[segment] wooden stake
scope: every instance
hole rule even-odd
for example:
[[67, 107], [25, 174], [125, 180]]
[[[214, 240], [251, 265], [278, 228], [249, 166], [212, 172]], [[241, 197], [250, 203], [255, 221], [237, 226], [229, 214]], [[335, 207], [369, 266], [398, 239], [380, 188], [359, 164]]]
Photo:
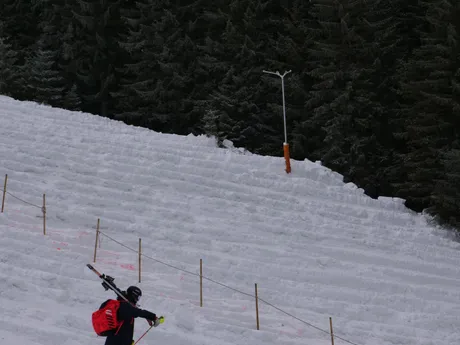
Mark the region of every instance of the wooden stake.
[[333, 332], [332, 319], [333, 318], [329, 317], [330, 323], [330, 327], [331, 339], [332, 345], [334, 345], [334, 339]]
[[43, 234], [46, 235], [46, 196], [47, 195], [43, 194], [43, 205], [42, 209], [43, 215]]
[[200, 307], [203, 307], [203, 274], [202, 259], [200, 259]]
[[139, 255], [138, 259], [139, 263], [139, 283], [141, 283], [141, 238], [139, 238], [139, 252], [138, 250]]
[[257, 282], [255, 285], [255, 290], [256, 306], [256, 314], [257, 330], [259, 330], [260, 329], [259, 324], [259, 318], [258, 301], [258, 295]]
[[5, 200], [6, 195], [7, 183], [8, 176], [6, 173], [5, 177], [3, 193], [2, 206], [1, 211], [3, 214], [4, 210]]
[[99, 239], [100, 220], [98, 217], [97, 224], [96, 235], [95, 242], [94, 255], [93, 262], [96, 263], [97, 247], [97, 246]]

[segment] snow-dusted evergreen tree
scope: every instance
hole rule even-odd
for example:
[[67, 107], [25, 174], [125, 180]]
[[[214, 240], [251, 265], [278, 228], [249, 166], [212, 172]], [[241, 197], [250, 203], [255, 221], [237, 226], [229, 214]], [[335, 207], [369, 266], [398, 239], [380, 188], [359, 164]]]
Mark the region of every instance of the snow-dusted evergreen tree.
[[119, 89], [111, 93], [115, 101], [117, 106], [115, 118], [127, 122], [127, 123], [157, 129], [158, 121], [161, 125], [165, 120], [156, 118], [155, 114], [155, 100], [153, 97], [153, 91], [155, 83], [152, 73], [155, 62], [152, 55], [152, 50], [155, 49], [154, 44], [154, 34], [152, 27], [154, 18], [160, 16], [161, 6], [156, 6], [154, 1], [149, 0], [140, 0], [135, 2], [135, 7], [123, 8], [121, 12], [121, 18], [127, 29], [121, 36], [119, 42], [119, 46], [125, 53], [126, 63], [118, 69], [120, 74], [119, 83]]
[[[262, 19], [267, 16], [267, 7], [271, 1], [265, 3], [261, 1], [233, 0], [230, 4], [228, 10], [228, 19], [218, 44], [214, 44], [214, 50], [218, 55], [218, 59], [214, 64], [223, 74], [216, 88], [211, 95], [213, 99], [213, 107], [219, 111], [221, 125], [229, 129], [228, 138], [237, 146], [243, 146], [253, 152], [266, 154], [278, 147], [278, 153], [282, 153], [283, 131], [283, 122], [282, 118], [280, 78], [265, 76], [261, 70], [269, 69], [273, 66], [277, 55], [272, 47], [276, 47], [276, 38], [265, 30], [267, 21]], [[272, 60], [265, 62], [266, 55], [270, 55], [272, 51]], [[271, 103], [266, 101], [269, 94]], [[285, 63], [277, 67], [286, 67]]]
[[61, 105], [63, 94], [65, 87], [65, 81], [56, 67], [57, 63], [56, 52], [48, 49], [44, 48], [44, 42], [39, 42], [37, 51], [35, 53], [27, 63], [27, 73], [29, 77], [28, 82], [28, 94], [32, 96], [34, 101], [55, 106]]
[[439, 216], [443, 223], [447, 223], [460, 229], [460, 216], [459, 212], [460, 206], [460, 137], [453, 146], [453, 148], [443, 151], [441, 157], [441, 161], [444, 168], [444, 174], [436, 184], [433, 195], [433, 201], [434, 205], [429, 209], [433, 215]]
[[398, 193], [398, 189], [393, 188], [395, 182], [405, 178], [403, 168], [403, 158], [401, 154], [407, 152], [407, 145], [405, 133], [405, 115], [402, 110], [402, 98], [399, 92], [402, 74], [400, 68], [411, 58], [413, 50], [420, 46], [420, 26], [423, 25], [423, 9], [418, 4], [418, 0], [386, 0], [370, 2], [366, 19], [372, 32], [375, 72], [373, 73], [371, 89], [375, 97], [373, 101], [375, 112], [374, 118], [375, 122], [374, 129], [376, 145], [367, 168], [361, 167], [368, 176], [373, 176], [373, 183], [379, 193], [397, 195], [405, 198]]
[[[229, 17], [228, 10], [230, 2], [226, 0], [215, 0], [207, 3], [204, 11], [198, 12], [197, 17], [192, 26], [192, 34], [197, 44], [198, 53], [194, 79], [200, 81], [200, 87], [196, 88], [194, 107], [194, 111], [200, 114], [202, 121], [197, 130], [211, 135], [209, 122], [216, 123], [219, 128], [220, 118], [224, 115], [214, 107], [210, 95], [216, 90], [227, 70], [228, 66], [221, 41], [221, 36], [225, 29]], [[216, 135], [213, 131], [212, 135]], [[214, 118], [214, 120], [209, 119]]]
[[352, 101], [347, 105], [351, 110], [350, 126], [344, 126], [345, 134], [351, 136], [352, 140], [350, 144], [349, 167], [346, 172], [346, 179], [356, 183], [365, 190], [367, 194], [376, 197], [389, 188], [391, 181], [396, 178], [397, 174], [389, 169], [395, 162], [393, 153], [399, 151], [399, 143], [395, 141], [392, 130], [392, 122], [398, 115], [399, 105], [396, 91], [397, 85], [396, 68], [400, 59], [404, 59], [409, 55], [408, 40], [404, 31], [405, 18], [401, 14], [407, 15], [406, 8], [409, 1], [391, 1], [369, 0], [363, 6], [353, 9], [356, 22], [354, 30], [360, 38], [356, 45], [350, 48], [355, 52], [355, 63], [357, 75], [352, 84]]
[[6, 43], [4, 39], [0, 37], [0, 94], [5, 95], [12, 96], [11, 86], [14, 82], [17, 71], [15, 64], [17, 57], [17, 53], [11, 49], [11, 45]]
[[[76, 7], [75, 1], [66, 0], [41, 0], [43, 12], [40, 25], [42, 32], [41, 40], [42, 48], [54, 52], [56, 63], [54, 67], [60, 74], [65, 81], [64, 86], [65, 86], [64, 95], [70, 93], [72, 88], [76, 84], [75, 67], [79, 52], [76, 50], [72, 49], [74, 45], [78, 40], [75, 34], [75, 24], [73, 20], [73, 11]], [[68, 109], [68, 103], [64, 99], [57, 104]], [[73, 107], [71, 109], [79, 109]]]
[[227, 125], [229, 122], [228, 115], [221, 113], [215, 109], [208, 109], [205, 113], [202, 120], [204, 125], [203, 124], [203, 129], [206, 134], [214, 136], [216, 138], [216, 142], [219, 147], [221, 147], [224, 140], [227, 139], [228, 135], [232, 130]]
[[387, 193], [391, 188], [390, 183], [397, 180], [402, 176], [397, 154], [404, 150], [405, 141], [397, 136], [403, 127], [404, 121], [400, 109], [397, 91], [400, 73], [397, 69], [399, 62], [407, 60], [417, 41], [416, 29], [418, 24], [414, 1], [390, 1], [312, 0], [309, 14], [314, 18], [307, 31], [313, 34], [312, 44], [306, 57], [309, 73], [314, 81], [306, 104], [308, 116], [296, 127], [295, 134], [308, 148], [309, 153], [313, 159], [321, 159], [324, 164], [344, 174], [346, 180], [350, 180], [364, 188], [369, 195], [377, 196], [381, 193]]
[[163, 128], [168, 131], [180, 134], [187, 134], [193, 132], [193, 127], [199, 120], [199, 114], [194, 112], [195, 92], [199, 87], [194, 77], [197, 64], [198, 51], [195, 42], [189, 34], [190, 29], [188, 27], [196, 14], [192, 9], [183, 7], [183, 1], [175, 2], [171, 1], [170, 5], [164, 7], [161, 14], [154, 23], [152, 27], [148, 29], [153, 35], [153, 48], [150, 55], [155, 63], [152, 71], [155, 84], [153, 88], [153, 98], [155, 102], [155, 118], [165, 121]]
[[362, 73], [362, 67], [359, 63], [359, 54], [363, 54], [361, 47], [365, 46], [365, 40], [360, 36], [358, 14], [360, 3], [346, 0], [312, 0], [312, 8], [311, 13], [319, 27], [311, 29], [314, 33], [314, 42], [309, 52], [309, 58], [314, 67], [309, 72], [315, 82], [306, 105], [312, 115], [305, 127], [310, 130], [311, 135], [316, 137], [319, 142], [325, 141], [321, 150], [321, 158], [325, 165], [346, 174], [349, 170], [351, 145], [356, 140], [356, 134], [353, 127], [353, 116], [357, 105], [354, 98], [354, 85]]
[[26, 64], [32, 55], [36, 48], [36, 43], [39, 39], [41, 33], [39, 25], [41, 13], [41, 2], [37, 1], [29, 2], [17, 0], [4, 0], [0, 2], [0, 23], [2, 32], [0, 36], [3, 40], [3, 43], [8, 45], [10, 54], [15, 54], [15, 69], [14, 82], [10, 83], [8, 87], [10, 95], [16, 98], [26, 100], [30, 100], [32, 96], [27, 93], [27, 83], [28, 77]]
[[458, 104], [454, 97], [453, 88], [453, 83], [458, 66], [459, 38], [457, 9], [458, 3], [453, 0], [438, 0], [421, 2], [426, 9], [426, 24], [421, 33], [422, 46], [414, 51], [414, 56], [402, 68], [403, 81], [401, 88], [405, 102], [403, 108], [405, 119], [405, 134], [407, 138], [408, 152], [404, 156], [403, 167], [407, 175], [404, 182], [396, 184], [401, 194], [406, 196], [408, 206], [420, 210], [430, 207], [433, 203], [432, 197], [437, 181], [444, 179], [445, 170], [442, 152], [450, 152], [450, 148], [458, 133]]
[[196, 46], [192, 39], [187, 33], [191, 31], [188, 16], [195, 16], [192, 3], [185, 1], [174, 2], [166, 0], [161, 2], [150, 0], [136, 1], [136, 8], [123, 13], [124, 22], [129, 25], [129, 34], [122, 38], [120, 45], [129, 55], [128, 62], [121, 70], [122, 74], [120, 90], [112, 95], [118, 100], [120, 108], [117, 118], [132, 123], [163, 131], [186, 134], [191, 132], [199, 119], [194, 107], [195, 101], [194, 91], [198, 88], [194, 79], [197, 53]]
[[81, 110], [81, 100], [78, 94], [77, 86], [74, 84], [69, 90], [65, 92], [61, 102], [63, 108], [70, 110]]
[[74, 24], [70, 31], [75, 38], [73, 42], [68, 42], [67, 54], [72, 56], [74, 65], [73, 69], [82, 101], [83, 110], [99, 114], [106, 117], [111, 116], [114, 103], [109, 91], [116, 89], [116, 66], [124, 64], [118, 44], [119, 33], [123, 28], [119, 15], [120, 1], [116, 0], [89, 1], [85, 0], [76, 0], [72, 6], [72, 20]]
[[[454, 72], [450, 79], [452, 90], [451, 108], [452, 114], [451, 119], [452, 135], [448, 144], [441, 152], [441, 161], [444, 172], [440, 174], [440, 178], [436, 182], [435, 189], [433, 195], [433, 205], [430, 209], [431, 213], [439, 217], [444, 222], [456, 227], [460, 231], [460, 216], [459, 212], [460, 206], [460, 55], [456, 54], [450, 57], [452, 59]], [[451, 21], [448, 25], [448, 32], [452, 33], [453, 29], [460, 33], [460, 22], [456, 19], [460, 13], [460, 4], [453, 3], [450, 17]], [[457, 48], [452, 52], [460, 52], [459, 37], [449, 36], [450, 45]]]

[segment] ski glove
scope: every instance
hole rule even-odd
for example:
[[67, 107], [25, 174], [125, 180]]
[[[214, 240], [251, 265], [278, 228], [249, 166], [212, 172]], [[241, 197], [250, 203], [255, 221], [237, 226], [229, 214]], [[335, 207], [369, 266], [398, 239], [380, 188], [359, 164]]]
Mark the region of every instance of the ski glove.
[[164, 317], [162, 316], [160, 317], [158, 319], [158, 317], [154, 320], [148, 320], [149, 325], [152, 326], [156, 327], [163, 323], [164, 321]]

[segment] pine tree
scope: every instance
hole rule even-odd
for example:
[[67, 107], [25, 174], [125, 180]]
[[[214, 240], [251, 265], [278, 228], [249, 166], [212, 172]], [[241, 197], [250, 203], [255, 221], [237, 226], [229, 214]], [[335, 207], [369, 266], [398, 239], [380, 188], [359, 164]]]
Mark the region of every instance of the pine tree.
[[198, 88], [194, 76], [196, 64], [196, 45], [188, 34], [187, 12], [182, 1], [172, 4], [167, 0], [160, 3], [150, 0], [137, 2], [137, 7], [124, 14], [124, 20], [130, 27], [129, 34], [124, 36], [120, 45], [129, 55], [129, 62], [122, 70], [121, 88], [115, 95], [120, 106], [120, 111], [117, 118], [161, 131], [172, 132], [180, 134], [189, 134], [199, 119], [195, 111], [194, 91]]
[[[282, 153], [282, 142], [284, 141], [282, 116], [280, 80], [265, 76], [262, 71], [271, 67], [266, 61], [266, 53], [272, 50], [274, 39], [266, 34], [263, 20], [267, 15], [266, 9], [269, 3], [263, 4], [259, 1], [235, 0], [230, 4], [227, 23], [218, 47], [219, 62], [223, 61], [227, 69], [216, 90], [212, 93], [213, 105], [222, 115], [222, 125], [232, 130], [228, 133], [228, 138], [237, 146], [243, 146], [254, 153], [265, 154]], [[269, 104], [263, 99], [267, 96], [275, 101]], [[278, 68], [287, 66], [279, 64]]]
[[202, 121], [196, 126], [196, 130], [201, 133], [205, 133], [218, 136], [222, 141], [227, 134], [221, 131], [219, 135], [210, 129], [214, 125], [210, 125], [210, 122], [215, 124], [219, 128], [228, 120], [220, 110], [219, 112], [213, 104], [212, 94], [220, 84], [230, 66], [227, 62], [228, 58], [225, 54], [221, 38], [229, 18], [229, 2], [226, 0], [216, 0], [206, 2], [203, 6], [203, 11], [199, 11], [196, 19], [191, 28], [190, 33], [197, 45], [197, 61], [194, 78], [199, 84], [196, 90], [194, 106], [195, 112], [202, 115]]
[[450, 33], [448, 40], [453, 48], [454, 47], [453, 53], [458, 52], [453, 56], [451, 56], [454, 72], [450, 80], [452, 88], [452, 120], [451, 124], [453, 131], [453, 135], [450, 142], [445, 149], [441, 150], [441, 161], [444, 168], [444, 172], [436, 182], [433, 197], [433, 206], [427, 209], [442, 222], [455, 227], [460, 232], [460, 218], [459, 214], [460, 204], [460, 56], [458, 53], [460, 49], [458, 38], [455, 38], [454, 32], [460, 33], [460, 23], [456, 19], [460, 13], [460, 4], [453, 3], [450, 13], [450, 23], [447, 24], [447, 32]]
[[443, 178], [444, 168], [441, 152], [447, 151], [455, 138], [455, 132], [458, 125], [458, 114], [453, 111], [455, 103], [453, 99], [452, 86], [452, 80], [456, 71], [455, 60], [459, 48], [458, 41], [458, 33], [455, 27], [457, 17], [453, 16], [455, 3], [449, 0], [440, 0], [431, 2], [422, 3], [426, 8], [426, 30], [421, 32], [422, 46], [414, 51], [414, 57], [404, 67], [404, 82], [402, 86], [403, 96], [406, 102], [403, 109], [406, 120], [405, 126], [407, 133], [408, 152], [404, 156], [404, 169], [407, 175], [407, 181], [396, 185], [401, 195], [407, 198], [406, 206], [419, 211], [431, 206], [433, 202], [432, 197], [436, 182]]
[[120, 2], [116, 0], [105, 0], [97, 2], [91, 2], [83, 0], [78, 0], [74, 3], [72, 12], [75, 25], [69, 30], [76, 39], [66, 48], [75, 61], [74, 71], [77, 81], [78, 90], [81, 92], [80, 96], [82, 100], [82, 109], [86, 111], [99, 114], [106, 117], [111, 117], [113, 103], [110, 93], [116, 86], [116, 67], [123, 62], [119, 55], [118, 36], [119, 32], [122, 28], [119, 10]]
[[165, 9], [161, 20], [152, 28], [156, 31], [155, 38], [155, 48], [152, 52], [153, 59], [156, 63], [153, 70], [155, 81], [155, 85], [153, 89], [153, 96], [156, 102], [155, 106], [156, 116], [165, 120], [166, 130], [181, 134], [187, 134], [191, 132], [194, 124], [199, 120], [194, 112], [194, 92], [197, 86], [194, 77], [194, 73], [196, 66], [197, 49], [194, 41], [192, 40], [187, 31], [183, 26], [183, 18], [178, 18], [176, 14], [181, 15], [181, 9], [173, 7], [169, 9]]
[[0, 21], [2, 24], [3, 37], [7, 39], [6, 43], [10, 44], [13, 50], [19, 54], [18, 58], [20, 59], [19, 63], [24, 63], [28, 55], [33, 49], [41, 33], [39, 29], [40, 18], [42, 14], [41, 2], [38, 1], [30, 3], [19, 0], [3, 0], [0, 4]]
[[204, 124], [203, 129], [206, 134], [214, 136], [216, 139], [216, 143], [219, 147], [223, 147], [223, 143], [226, 138], [227, 140], [228, 134], [231, 130], [231, 128], [227, 127], [226, 124], [229, 120], [226, 114], [219, 113], [219, 111], [214, 109], [210, 109], [206, 111], [203, 117], [203, 122]]
[[65, 91], [63, 98], [61, 102], [63, 108], [70, 110], [76, 111], [81, 109], [81, 100], [78, 94], [78, 92], [76, 84], [74, 84], [66, 93]]
[[[312, 80], [308, 74], [307, 60], [307, 53], [312, 37], [308, 25], [311, 20], [310, 13], [311, 2], [307, 1], [295, 0], [290, 2], [266, 1], [259, 5], [262, 13], [259, 17], [259, 24], [256, 31], [261, 33], [258, 39], [264, 43], [262, 59], [264, 69], [274, 71], [279, 70], [281, 74], [289, 70], [293, 72], [285, 76], [285, 94], [287, 139], [291, 149], [291, 154], [293, 158], [303, 159], [311, 153], [305, 144], [310, 133], [301, 130], [300, 123], [311, 115], [304, 111], [304, 105], [309, 97], [308, 91]], [[274, 129], [273, 137], [270, 141], [270, 149], [265, 151], [269, 154], [282, 155], [281, 144], [284, 140], [283, 115], [281, 85], [280, 78], [264, 75], [263, 79], [269, 88], [264, 91], [267, 111], [272, 115], [268, 125]], [[265, 106], [262, 101], [261, 108]]]
[[44, 42], [39, 42], [37, 51], [27, 63], [29, 79], [28, 86], [29, 89], [28, 94], [32, 96], [32, 100], [49, 105], [58, 106], [62, 104], [63, 92], [65, 88], [65, 82], [56, 67], [56, 53], [50, 50], [44, 48]]
[[11, 49], [11, 45], [6, 43], [4, 39], [0, 37], [0, 94], [5, 95], [12, 96], [12, 92], [10, 89], [11, 85], [14, 84], [15, 76], [17, 72], [15, 65], [17, 53]]
[[458, 210], [460, 209], [460, 145], [458, 145], [459, 141], [457, 141], [456, 148], [443, 152], [441, 160], [442, 160], [442, 164], [445, 169], [445, 174], [436, 185], [434, 192], [433, 201], [434, 206], [429, 209], [430, 212], [438, 217], [440, 221], [456, 227], [460, 231], [460, 218]]
[[39, 29], [40, 18], [42, 14], [41, 2], [33, 2], [31, 3], [18, 0], [5, 0], [0, 2], [0, 19], [3, 42], [9, 47], [11, 53], [15, 55], [15, 81], [8, 86], [9, 94], [13, 97], [23, 100], [30, 100], [32, 96], [27, 93], [27, 83], [28, 77], [26, 63], [29, 60], [36, 48], [36, 43], [39, 39], [41, 32]]
[[338, 1], [332, 0], [313, 0], [312, 5], [312, 15], [320, 26], [314, 29], [315, 39], [314, 44], [310, 51], [310, 58], [315, 65], [309, 73], [316, 81], [310, 94], [310, 98], [306, 104], [312, 115], [303, 126], [315, 137], [315, 143], [324, 143], [319, 150], [321, 158], [325, 165], [346, 175], [350, 171], [351, 161], [350, 153], [352, 144], [356, 138], [353, 117], [360, 109], [357, 104], [359, 100], [355, 98], [355, 91], [356, 81], [361, 77], [363, 70], [358, 60], [363, 52], [361, 48], [365, 43], [359, 32], [357, 8], [358, 3], [345, 0]]
[[254, 42], [248, 37], [232, 37], [235, 33], [232, 23], [228, 22], [223, 45], [228, 49], [227, 53], [229, 57], [233, 57], [234, 63], [227, 72], [217, 89], [212, 96], [214, 98], [216, 107], [223, 115], [222, 120], [228, 120], [220, 125], [232, 128], [227, 138], [233, 142], [237, 146], [244, 146], [251, 151], [256, 151], [262, 142], [258, 137], [256, 126], [263, 126], [263, 122], [255, 123], [260, 110], [256, 103], [256, 98], [259, 90], [255, 87], [260, 84], [260, 76], [261, 72], [258, 68], [259, 75], [255, 81], [255, 72], [252, 66], [255, 61], [256, 56]]
[[[120, 89], [114, 95], [118, 104], [118, 113], [116, 118], [132, 124], [143, 126], [161, 131], [169, 131], [168, 123], [172, 118], [161, 109], [162, 100], [156, 98], [155, 90], [163, 79], [158, 72], [159, 63], [157, 56], [161, 50], [168, 48], [164, 44], [164, 39], [170, 39], [172, 45], [174, 38], [172, 32], [179, 30], [179, 24], [171, 10], [171, 6], [168, 0], [161, 4], [150, 0], [136, 2], [136, 8], [123, 12], [123, 19], [129, 28], [128, 33], [124, 35], [120, 43], [121, 48], [129, 55], [129, 61], [121, 70], [122, 75]], [[164, 92], [170, 92], [165, 88]]]
[[152, 1], [148, 0], [143, 1], [137, 1], [134, 7], [124, 8], [121, 9], [121, 19], [126, 29], [120, 36], [119, 43], [120, 48], [125, 52], [125, 64], [117, 70], [119, 74], [118, 89], [110, 93], [116, 103], [115, 118], [137, 126], [152, 127], [148, 119], [154, 107], [148, 107], [154, 101], [150, 99], [149, 89], [153, 88], [153, 82], [150, 81], [153, 61], [150, 60], [150, 38], [142, 28], [151, 26]]
[[54, 53], [55, 59], [54, 69], [57, 71], [64, 81], [63, 85], [65, 89], [63, 98], [55, 104], [64, 108], [75, 110], [80, 108], [69, 105], [66, 99], [66, 94], [70, 94], [73, 87], [73, 92], [76, 92], [76, 82], [75, 67], [77, 58], [79, 54], [78, 50], [73, 51], [72, 48], [77, 40], [75, 33], [75, 25], [74, 16], [72, 11], [76, 8], [75, 2], [67, 0], [42, 0], [42, 5], [43, 13], [40, 24], [42, 35], [40, 41], [43, 49]]
[[375, 197], [389, 193], [390, 179], [396, 177], [388, 174], [388, 167], [393, 166], [393, 154], [398, 147], [392, 135], [391, 120], [399, 107], [396, 96], [396, 81], [394, 77], [398, 59], [408, 55], [408, 50], [404, 45], [404, 33], [399, 30], [404, 20], [398, 17], [402, 2], [376, 1], [366, 1], [366, 6], [362, 6], [362, 10], [355, 8], [356, 24], [354, 30], [360, 38], [357, 45], [352, 48], [356, 53], [356, 66], [359, 73], [352, 83], [352, 105], [351, 126], [345, 127], [345, 131], [352, 132], [354, 137], [350, 146], [350, 167], [345, 178], [356, 183], [365, 190], [366, 194]]
[[75, 5], [73, 1], [65, 0], [41, 0], [42, 4], [42, 14], [39, 26], [40, 26], [42, 33], [42, 39], [41, 43], [44, 47], [49, 48], [55, 51], [62, 51], [62, 45], [65, 41], [63, 39], [68, 28], [68, 26], [72, 24], [73, 13], [72, 12], [75, 8], [71, 7]]
[[377, 48], [376, 61], [379, 67], [376, 74], [377, 78], [373, 87], [377, 96], [376, 103], [379, 110], [379, 119], [380, 131], [376, 137], [381, 148], [381, 155], [375, 155], [377, 167], [374, 171], [376, 172], [377, 186], [380, 190], [380, 195], [390, 195], [403, 197], [397, 187], [398, 182], [405, 180], [406, 176], [403, 168], [404, 154], [408, 151], [405, 113], [402, 109], [404, 101], [401, 94], [400, 89], [404, 69], [414, 50], [420, 46], [420, 29], [424, 24], [423, 17], [424, 9], [418, 4], [418, 0], [378, 1], [372, 9], [369, 18], [370, 25], [374, 28], [374, 40]]
[[[340, 0], [319, 0], [311, 2], [313, 8], [309, 11], [314, 20], [310, 23], [308, 31], [313, 33], [313, 44], [308, 51], [308, 68], [314, 81], [306, 106], [310, 116], [299, 122], [296, 127], [296, 141], [307, 147], [312, 159], [321, 159], [325, 165], [344, 174], [345, 180], [354, 182], [365, 189], [366, 193], [374, 197], [391, 193], [392, 187], [391, 183], [403, 177], [397, 155], [405, 149], [405, 140], [399, 133], [404, 124], [403, 117], [400, 111], [400, 98], [397, 93], [400, 72], [397, 68], [399, 61], [405, 61], [418, 42], [415, 31], [420, 24], [412, 19], [418, 13], [413, 1], [368, 1], [364, 4], [358, 1]], [[302, 132], [311, 134], [306, 136]]]

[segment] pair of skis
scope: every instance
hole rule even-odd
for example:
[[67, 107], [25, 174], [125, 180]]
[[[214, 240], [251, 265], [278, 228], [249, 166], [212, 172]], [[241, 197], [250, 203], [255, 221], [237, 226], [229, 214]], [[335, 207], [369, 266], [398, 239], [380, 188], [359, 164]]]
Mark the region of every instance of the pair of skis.
[[[106, 290], [110, 289], [115, 292], [115, 293], [126, 301], [129, 302], [125, 296], [122, 293], [116, 286], [113, 282], [114, 278], [105, 275], [98, 272], [92, 265], [88, 264], [87, 263], [87, 267], [92, 271], [103, 281], [102, 285]], [[135, 345], [154, 327], [156, 327], [163, 323], [164, 323], [164, 316], [160, 316], [140, 337], [136, 342], [133, 342], [133, 345]]]

